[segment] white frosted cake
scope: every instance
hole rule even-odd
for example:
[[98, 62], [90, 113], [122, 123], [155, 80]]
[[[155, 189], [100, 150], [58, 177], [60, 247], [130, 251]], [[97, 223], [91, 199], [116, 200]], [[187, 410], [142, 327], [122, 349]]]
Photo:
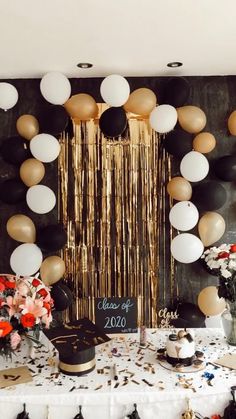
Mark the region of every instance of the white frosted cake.
[[185, 330], [180, 330], [177, 335], [174, 333], [169, 336], [166, 343], [166, 359], [170, 364], [175, 365], [179, 363], [186, 366], [191, 365], [194, 358], [195, 352], [195, 343], [193, 337], [194, 336]]

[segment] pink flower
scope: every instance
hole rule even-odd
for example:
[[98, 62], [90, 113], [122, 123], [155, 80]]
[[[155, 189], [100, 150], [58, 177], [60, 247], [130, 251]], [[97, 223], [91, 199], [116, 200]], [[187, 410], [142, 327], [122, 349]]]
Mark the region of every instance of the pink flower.
[[47, 314], [47, 309], [43, 307], [43, 300], [41, 299], [37, 299], [33, 300], [31, 297], [27, 296], [24, 302], [24, 304], [21, 304], [20, 307], [22, 310], [22, 314], [31, 313], [37, 319], [36, 322], [37, 323], [39, 322], [38, 318], [40, 318]]
[[49, 312], [48, 314], [43, 316], [42, 319], [42, 323], [44, 323], [45, 327], [46, 328], [48, 329], [50, 325], [50, 324], [52, 321], [52, 316]]
[[30, 290], [29, 286], [23, 281], [19, 281], [17, 284], [17, 290], [20, 295], [25, 297], [29, 294]]
[[21, 341], [21, 338], [19, 334], [17, 333], [19, 332], [13, 332], [12, 334], [11, 332], [10, 339], [10, 344], [12, 349], [15, 350], [19, 345]]
[[1, 306], [8, 306], [8, 313], [10, 317], [19, 312], [19, 305], [22, 301], [15, 298], [11, 296], [7, 296], [6, 298], [6, 302], [1, 304], [3, 305]]

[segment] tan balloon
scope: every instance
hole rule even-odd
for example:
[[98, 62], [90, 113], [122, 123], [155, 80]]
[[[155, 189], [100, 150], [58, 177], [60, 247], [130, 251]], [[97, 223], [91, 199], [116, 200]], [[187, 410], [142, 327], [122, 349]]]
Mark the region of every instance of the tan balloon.
[[188, 201], [191, 199], [192, 193], [192, 187], [190, 183], [185, 179], [182, 177], [175, 177], [171, 179], [167, 185], [167, 191], [172, 198], [179, 201]]
[[199, 132], [205, 127], [206, 123], [206, 116], [204, 112], [198, 107], [194, 106], [184, 106], [177, 109], [179, 123], [184, 130], [190, 133], [197, 133]]
[[38, 121], [34, 116], [29, 114], [25, 114], [18, 118], [17, 121], [16, 125], [17, 131], [19, 135], [28, 140], [30, 140], [39, 133], [39, 125]]
[[29, 187], [33, 186], [39, 183], [43, 178], [45, 174], [45, 168], [42, 162], [36, 159], [32, 158], [25, 160], [20, 167], [20, 176], [22, 181]]
[[48, 256], [43, 262], [40, 268], [40, 273], [42, 281], [47, 285], [52, 285], [61, 279], [65, 272], [65, 262], [58, 256]]
[[223, 298], [219, 298], [218, 293], [217, 287], [213, 286], [209, 286], [205, 288], [199, 293], [198, 300], [198, 305], [201, 311], [207, 316], [212, 316], [221, 314], [224, 310], [226, 306], [226, 302]]
[[95, 118], [98, 114], [98, 107], [96, 102], [93, 97], [87, 94], [82, 93], [72, 96], [64, 105], [68, 113], [72, 118], [76, 118], [82, 120], [87, 120], [93, 118]]
[[208, 212], [202, 216], [198, 224], [198, 229], [200, 238], [204, 245], [205, 246], [209, 246], [213, 244], [219, 240], [223, 235], [226, 227], [224, 218], [219, 214], [215, 212]]
[[231, 135], [236, 135], [236, 111], [233, 111], [230, 115], [228, 119], [228, 128]]
[[155, 107], [157, 103], [157, 98], [153, 91], [147, 88], [139, 88], [132, 92], [129, 97], [128, 101], [124, 104], [124, 108], [127, 112], [131, 112], [137, 114], [137, 115], [148, 116]]
[[16, 214], [9, 218], [7, 222], [6, 228], [8, 233], [10, 237], [17, 241], [25, 243], [34, 243], [36, 238], [36, 231], [35, 226], [33, 222], [29, 217], [22, 214]]
[[211, 133], [207, 132], [204, 132], [200, 133], [194, 138], [193, 143], [193, 148], [194, 150], [204, 154], [211, 152], [215, 147], [216, 146], [216, 142], [215, 138]]

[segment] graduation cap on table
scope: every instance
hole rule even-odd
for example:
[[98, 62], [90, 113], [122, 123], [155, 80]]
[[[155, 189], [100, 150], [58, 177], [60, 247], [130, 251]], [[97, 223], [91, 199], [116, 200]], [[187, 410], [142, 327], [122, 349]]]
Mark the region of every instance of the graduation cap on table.
[[84, 318], [62, 325], [62, 326], [43, 331], [47, 337], [59, 352], [59, 367], [62, 372], [66, 374], [79, 376], [87, 373], [91, 371], [95, 368], [95, 346], [108, 342], [111, 339], [92, 322], [88, 318]]

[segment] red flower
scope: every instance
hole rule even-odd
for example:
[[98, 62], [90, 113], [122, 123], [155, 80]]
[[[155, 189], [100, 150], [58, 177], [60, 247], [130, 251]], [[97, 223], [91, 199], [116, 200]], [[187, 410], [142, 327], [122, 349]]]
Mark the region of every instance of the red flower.
[[32, 282], [32, 284], [34, 287], [38, 287], [41, 283], [38, 279], [34, 278]]
[[44, 298], [48, 295], [48, 293], [45, 288], [43, 288], [39, 290], [38, 289], [37, 293]]
[[9, 322], [5, 321], [0, 321], [0, 338], [4, 337], [10, 333], [13, 329], [12, 325]]
[[230, 250], [232, 253], [236, 253], [236, 244], [232, 244], [230, 248]]
[[221, 416], [217, 414], [212, 416], [211, 415], [211, 419], [221, 419]]
[[5, 284], [6, 280], [5, 277], [0, 276], [0, 283]]
[[51, 311], [51, 307], [50, 303], [48, 303], [44, 302], [43, 305], [43, 307], [47, 309], [48, 313], [52, 312]]
[[24, 326], [22, 327], [28, 328], [33, 327], [35, 324], [35, 317], [34, 315], [30, 313], [25, 313], [27, 314], [22, 315], [21, 320], [20, 318], [21, 324]]
[[16, 287], [16, 283], [12, 281], [6, 281], [5, 283], [5, 287], [11, 289], [15, 289]]
[[3, 292], [5, 289], [5, 285], [4, 284], [0, 282], [0, 292]]
[[217, 259], [222, 259], [229, 258], [230, 253], [225, 251], [223, 251], [219, 253]]

